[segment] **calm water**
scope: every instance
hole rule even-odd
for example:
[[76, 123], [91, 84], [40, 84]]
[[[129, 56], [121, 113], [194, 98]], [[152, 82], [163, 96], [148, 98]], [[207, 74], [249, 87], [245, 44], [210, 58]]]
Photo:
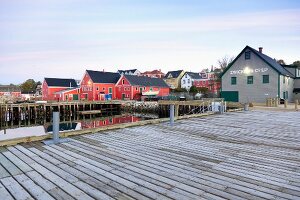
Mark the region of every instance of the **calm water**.
[[[72, 120], [68, 122], [64, 122], [60, 123], [60, 131], [62, 132], [67, 131], [80, 130], [108, 126], [112, 125], [126, 123], [130, 123], [145, 120], [159, 118], [158, 115], [151, 115], [131, 114], [127, 114], [123, 114], [98, 118], [88, 119]], [[52, 129], [53, 127], [51, 123], [42, 120], [38, 122], [31, 126], [29, 121], [20, 121], [18, 125], [15, 125], [7, 128], [1, 127], [0, 134], [0, 140], [5, 140], [29, 136], [38, 136], [52, 133]]]

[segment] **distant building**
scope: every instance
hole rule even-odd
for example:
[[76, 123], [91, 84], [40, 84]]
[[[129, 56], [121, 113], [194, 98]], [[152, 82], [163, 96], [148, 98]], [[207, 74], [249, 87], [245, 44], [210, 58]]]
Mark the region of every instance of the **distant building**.
[[86, 71], [80, 85], [80, 92], [81, 94], [80, 98], [83, 99], [91, 101], [96, 101], [110, 99], [115, 99], [116, 95], [115, 86], [119, 79], [121, 75], [118, 73], [107, 72], [99, 71], [86, 70]]
[[144, 97], [151, 96], [168, 96], [170, 91], [169, 90], [169, 86], [165, 83], [163, 79], [157, 78], [152, 78], [143, 76], [123, 75], [122, 75], [116, 85], [117, 99], [129, 99], [140, 100], [144, 95]]
[[186, 89], [189, 91], [191, 87], [192, 86], [193, 86], [195, 81], [200, 81], [202, 78], [199, 73], [189, 72], [185, 72], [181, 79], [181, 88], [185, 88]]
[[[56, 101], [60, 99], [56, 97], [55, 93], [63, 90], [77, 88], [78, 86], [75, 80], [74, 79], [56, 78], [45, 78], [42, 85], [42, 99], [48, 101]], [[72, 99], [78, 99], [78, 93], [72, 96]]]
[[141, 73], [139, 70], [135, 69], [131, 69], [129, 70], [118, 70], [118, 73], [121, 75], [135, 75], [139, 76]]
[[246, 46], [235, 59], [224, 71], [221, 77], [222, 83], [221, 95], [226, 101], [247, 102], [257, 102], [262, 103], [266, 102], [266, 98], [271, 97], [271, 98], [278, 97], [282, 99], [286, 99], [291, 102], [294, 98], [293, 91], [296, 93], [297, 89], [300, 88], [300, 69], [294, 66], [283, 66], [277, 63], [276, 60], [262, 53], [262, 47], [258, 51], [248, 46]]
[[218, 94], [220, 91], [221, 84], [219, 79], [218, 78], [216, 73], [215, 70], [214, 71], [206, 72], [207, 71], [200, 72], [201, 79], [199, 80], [195, 80], [193, 84], [195, 86], [198, 88], [207, 88], [210, 93]]
[[18, 86], [8, 85], [0, 85], [0, 96], [4, 96], [16, 98], [19, 97], [21, 97], [21, 90]]
[[145, 76], [153, 78], [164, 78], [165, 75], [162, 71], [161, 73], [161, 69], [158, 70], [148, 71], [147, 71], [140, 74], [141, 76]]
[[168, 84], [171, 89], [180, 88], [181, 86], [181, 78], [184, 74], [184, 71], [182, 70], [178, 70], [176, 71], [170, 71], [165, 75], [164, 79], [167, 84]]

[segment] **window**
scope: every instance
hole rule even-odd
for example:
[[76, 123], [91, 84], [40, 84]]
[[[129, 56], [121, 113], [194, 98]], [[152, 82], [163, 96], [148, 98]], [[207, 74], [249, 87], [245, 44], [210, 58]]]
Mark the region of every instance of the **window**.
[[99, 88], [99, 87], [97, 87], [96, 89], [98, 92]]
[[190, 83], [190, 79], [188, 79], [188, 83]]
[[136, 91], [138, 91], [138, 87], [136, 87]]
[[236, 85], [237, 83], [237, 78], [235, 77], [231, 77], [231, 85]]
[[245, 60], [247, 60], [251, 58], [251, 52], [250, 51], [246, 51], [245, 54]]
[[105, 88], [103, 88], [103, 91], [105, 91]]
[[112, 92], [112, 88], [109, 88], [109, 94], [113, 93]]
[[122, 83], [123, 86], [125, 82], [125, 81], [123, 78]]
[[185, 78], [187, 78], [187, 74], [185, 74]]
[[283, 92], [283, 99], [286, 99], [286, 94], [287, 93]]
[[288, 91], [286, 91], [286, 99], [288, 99]]
[[265, 83], [269, 83], [269, 75], [263, 75], [263, 81], [264, 85]]
[[185, 84], [185, 80], [183, 80], [183, 84]]
[[153, 88], [151, 86], [150, 91], [153, 91]]
[[283, 77], [283, 84], [285, 84], [285, 77]]
[[144, 86], [144, 91], [146, 89]]
[[248, 76], [247, 79], [247, 84], [253, 84], [253, 76]]

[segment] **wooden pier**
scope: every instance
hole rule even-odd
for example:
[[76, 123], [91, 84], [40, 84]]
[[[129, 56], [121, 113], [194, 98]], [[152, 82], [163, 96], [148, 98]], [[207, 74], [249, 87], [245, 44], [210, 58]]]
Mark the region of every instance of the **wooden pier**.
[[298, 121], [300, 113], [295, 112], [249, 111], [250, 112], [228, 113], [221, 115], [212, 115], [205, 118], [192, 118], [178, 121], [171, 127], [168, 122], [158, 124], [107, 131], [103, 133], [98, 133], [72, 137], [71, 142], [57, 145], [46, 146], [39, 142], [13, 146], [0, 149], [0, 199], [102, 199], [108, 200], [117, 199], [224, 199], [300, 199], [300, 125]]
[[[114, 114], [119, 114], [121, 109], [121, 101], [95, 101], [91, 102], [83, 101], [76, 101], [74, 102], [66, 102], [44, 103], [33, 103], [11, 104], [0, 104], [0, 128], [5, 127], [21, 126], [22, 121], [26, 120], [30, 123], [35, 124], [42, 124], [51, 121], [53, 111], [59, 111], [61, 115], [62, 121], [67, 121], [74, 120], [79, 117], [80, 112], [89, 111], [98, 112], [97, 114], [109, 115]], [[96, 114], [95, 112], [91, 114]]]

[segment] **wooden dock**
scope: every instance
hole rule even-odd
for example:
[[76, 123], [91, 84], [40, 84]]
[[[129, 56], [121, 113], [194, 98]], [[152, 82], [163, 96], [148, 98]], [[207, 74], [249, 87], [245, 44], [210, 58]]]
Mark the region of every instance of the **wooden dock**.
[[72, 137], [70, 142], [57, 145], [45, 146], [39, 142], [0, 148], [0, 199], [117, 199], [263, 199], [300, 199], [300, 135], [299, 112], [250, 111], [250, 112], [227, 113], [223, 115], [213, 115], [202, 118], [192, 118], [178, 121], [171, 127], [168, 122], [158, 124], [114, 130], [98, 133]]

